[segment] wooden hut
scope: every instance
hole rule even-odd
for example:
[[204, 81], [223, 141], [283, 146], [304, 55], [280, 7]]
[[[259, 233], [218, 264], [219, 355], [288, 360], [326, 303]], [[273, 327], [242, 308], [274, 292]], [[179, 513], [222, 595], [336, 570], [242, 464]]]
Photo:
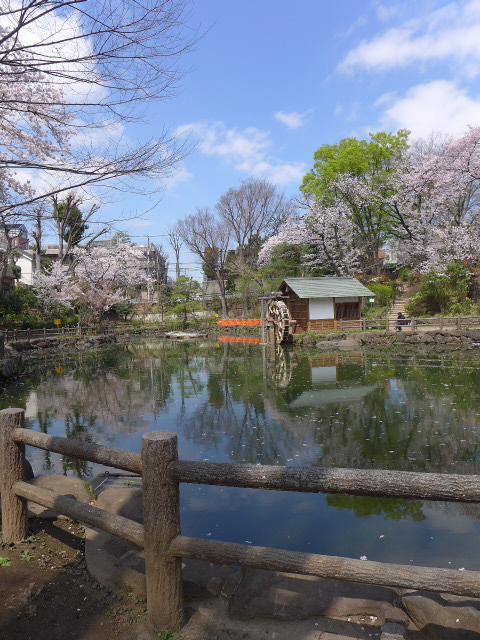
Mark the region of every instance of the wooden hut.
[[375, 296], [371, 291], [354, 278], [346, 277], [328, 277], [307, 278], [291, 277], [285, 279], [280, 286], [280, 291], [286, 298], [286, 302], [293, 320], [296, 321], [296, 332], [335, 329], [337, 320], [356, 320], [361, 318], [361, 307], [365, 300]]

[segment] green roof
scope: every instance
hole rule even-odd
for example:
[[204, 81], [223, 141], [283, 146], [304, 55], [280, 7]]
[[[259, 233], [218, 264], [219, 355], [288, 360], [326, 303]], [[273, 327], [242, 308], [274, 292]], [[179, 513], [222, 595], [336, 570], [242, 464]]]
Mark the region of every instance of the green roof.
[[300, 298], [321, 298], [344, 297], [353, 297], [357, 296], [368, 297], [374, 297], [375, 294], [354, 278], [344, 277], [320, 277], [306, 278], [288, 277], [283, 282]]

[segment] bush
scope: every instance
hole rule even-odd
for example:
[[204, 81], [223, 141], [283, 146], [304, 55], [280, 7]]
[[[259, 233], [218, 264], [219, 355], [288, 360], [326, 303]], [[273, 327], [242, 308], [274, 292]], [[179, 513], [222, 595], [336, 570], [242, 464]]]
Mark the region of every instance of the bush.
[[406, 311], [410, 315], [421, 315], [426, 314], [433, 315], [437, 313], [457, 315], [464, 315], [466, 311], [471, 312], [472, 304], [468, 297], [468, 292], [471, 279], [471, 275], [463, 264], [455, 262], [448, 264], [445, 273], [431, 272], [425, 274], [422, 278], [419, 292], [411, 299]]
[[36, 295], [32, 290], [25, 287], [19, 286], [0, 298], [0, 326], [7, 329], [40, 329], [46, 327], [53, 327], [53, 320], [59, 318], [62, 322], [62, 326], [75, 326], [78, 322], [78, 317], [72, 314], [71, 310], [60, 307], [46, 314], [40, 301]]
[[390, 306], [393, 300], [394, 291], [393, 286], [389, 284], [379, 283], [373, 283], [368, 285], [368, 287], [375, 295], [375, 301], [374, 305], [378, 307], [385, 307]]

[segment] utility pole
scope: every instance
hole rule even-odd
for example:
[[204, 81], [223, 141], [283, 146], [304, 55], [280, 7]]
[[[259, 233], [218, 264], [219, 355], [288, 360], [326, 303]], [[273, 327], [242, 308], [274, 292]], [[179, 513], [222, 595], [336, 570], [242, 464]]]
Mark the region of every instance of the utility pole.
[[[150, 279], [151, 274], [150, 261], [151, 258], [150, 253], [150, 239], [148, 235], [147, 238], [147, 274]], [[147, 302], [151, 303], [151, 285], [150, 280], [148, 280], [147, 287]]]

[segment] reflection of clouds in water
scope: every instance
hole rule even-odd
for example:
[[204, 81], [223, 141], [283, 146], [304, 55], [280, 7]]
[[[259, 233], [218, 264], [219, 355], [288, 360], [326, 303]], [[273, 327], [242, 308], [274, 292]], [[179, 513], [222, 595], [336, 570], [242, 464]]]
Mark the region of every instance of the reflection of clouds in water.
[[446, 531], [457, 534], [468, 534], [478, 531], [478, 524], [480, 521], [480, 505], [470, 504], [444, 503], [435, 503], [424, 503], [423, 510], [427, 520], [428, 526], [442, 531]]

